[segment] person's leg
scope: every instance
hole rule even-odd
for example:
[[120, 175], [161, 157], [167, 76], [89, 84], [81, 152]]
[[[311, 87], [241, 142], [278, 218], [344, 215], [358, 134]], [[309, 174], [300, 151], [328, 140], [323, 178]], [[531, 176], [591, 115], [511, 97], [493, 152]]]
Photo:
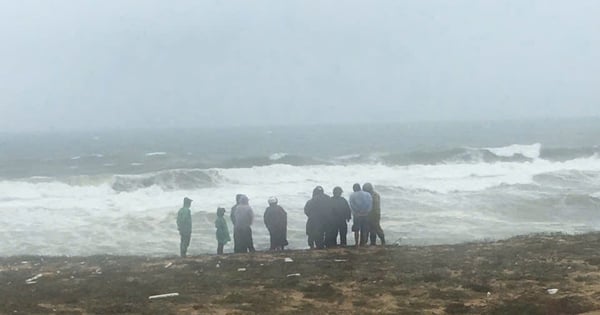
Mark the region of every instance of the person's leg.
[[327, 228], [323, 225], [319, 226], [317, 226], [315, 230], [314, 241], [315, 239], [315, 247], [318, 249], [323, 249], [325, 244], [325, 236], [326, 232], [325, 228]]
[[252, 231], [250, 227], [248, 227], [248, 238], [249, 244], [248, 248], [250, 252], [255, 252], [254, 243], [253, 245]]
[[242, 251], [241, 247], [242, 249], [241, 242], [240, 233], [238, 229], [234, 229], [234, 235], [233, 233], [234, 239], [234, 253], [241, 253]]
[[217, 254], [223, 254], [224, 243], [218, 243]]
[[327, 227], [327, 231], [325, 233], [325, 245], [327, 248], [331, 248], [336, 246], [337, 232], [337, 227], [333, 225]]
[[276, 237], [275, 232], [271, 230], [269, 230], [270, 242], [270, 250], [273, 251], [276, 249], [275, 239]]
[[381, 245], [385, 245], [385, 236], [380, 224], [380, 223], [379, 219], [376, 223], [375, 228], [376, 233], [378, 237], [379, 237], [381, 241]]
[[351, 231], [353, 232], [354, 236], [355, 243], [355, 247], [358, 248], [360, 243], [359, 240], [359, 227], [358, 222], [356, 219], [356, 217], [354, 217], [353, 222], [353, 226], [352, 224]]
[[191, 236], [191, 232], [190, 234], [181, 234], [180, 249], [180, 253], [181, 257], [186, 257], [187, 255], [187, 250], [190, 243]]
[[339, 227], [340, 241], [340, 245], [342, 246], [346, 246], [347, 244], [347, 226], [346, 222], [342, 222], [340, 226]]
[[360, 242], [361, 246], [362, 246], [366, 245], [367, 241], [368, 231], [368, 227], [367, 218], [365, 217], [360, 217]]
[[368, 222], [368, 232], [370, 241], [370, 245], [376, 245], [377, 234], [377, 230], [375, 224], [375, 223], [370, 220]]

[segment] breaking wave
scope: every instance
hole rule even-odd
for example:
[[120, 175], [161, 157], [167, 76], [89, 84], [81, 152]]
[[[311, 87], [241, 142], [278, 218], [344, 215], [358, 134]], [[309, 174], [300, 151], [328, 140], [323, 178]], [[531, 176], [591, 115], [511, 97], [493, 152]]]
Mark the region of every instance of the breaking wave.
[[156, 186], [168, 191], [169, 190], [184, 190], [211, 187], [214, 183], [213, 178], [206, 171], [200, 170], [169, 170], [154, 173], [135, 175], [118, 175], [114, 176], [113, 181], [111, 185], [112, 189], [118, 192], [127, 191], [131, 191]]

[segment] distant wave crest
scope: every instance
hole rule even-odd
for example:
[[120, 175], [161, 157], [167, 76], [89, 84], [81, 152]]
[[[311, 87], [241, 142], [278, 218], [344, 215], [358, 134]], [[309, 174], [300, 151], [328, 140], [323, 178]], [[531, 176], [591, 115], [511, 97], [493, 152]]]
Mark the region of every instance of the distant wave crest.
[[213, 177], [205, 171], [201, 170], [169, 170], [152, 173], [133, 175], [115, 175], [111, 185], [112, 189], [119, 192], [132, 191], [153, 186], [157, 186], [165, 190], [179, 190], [194, 189], [213, 186], [214, 182]]

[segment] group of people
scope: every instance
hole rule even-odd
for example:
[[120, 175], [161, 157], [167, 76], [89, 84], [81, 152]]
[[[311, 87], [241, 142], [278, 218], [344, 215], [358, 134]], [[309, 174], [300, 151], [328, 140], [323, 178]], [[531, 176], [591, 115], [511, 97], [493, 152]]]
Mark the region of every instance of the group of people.
[[[342, 195], [343, 191], [341, 187], [335, 187], [331, 197], [325, 193], [323, 187], [318, 186], [313, 189], [312, 198], [305, 203], [304, 212], [307, 216], [306, 233], [308, 240], [308, 246], [312, 249], [330, 248], [347, 245], [347, 223], [353, 218], [352, 229], [356, 247], [365, 246], [369, 240], [371, 245], [375, 245], [378, 236], [382, 245], [385, 245], [385, 236], [380, 224], [381, 210], [379, 194], [375, 191], [372, 184], [366, 182], [362, 187], [358, 183], [353, 185], [353, 192], [347, 201]], [[254, 213], [249, 204], [249, 198], [245, 195], [239, 193], [236, 197], [236, 203], [231, 209], [230, 218], [233, 224], [234, 253], [255, 252], [251, 228], [254, 218]], [[288, 245], [287, 236], [287, 212], [279, 205], [277, 197], [270, 197], [263, 216], [264, 222], [270, 234], [270, 250], [282, 250]], [[180, 248], [181, 257], [186, 257], [187, 249], [190, 243], [192, 226], [190, 209], [192, 200], [186, 197], [183, 206], [179, 211], [177, 217], [177, 226], [181, 237]], [[227, 224], [224, 217], [226, 210], [220, 206], [217, 210], [217, 217], [215, 221], [218, 254], [223, 254], [224, 245], [231, 240]]]

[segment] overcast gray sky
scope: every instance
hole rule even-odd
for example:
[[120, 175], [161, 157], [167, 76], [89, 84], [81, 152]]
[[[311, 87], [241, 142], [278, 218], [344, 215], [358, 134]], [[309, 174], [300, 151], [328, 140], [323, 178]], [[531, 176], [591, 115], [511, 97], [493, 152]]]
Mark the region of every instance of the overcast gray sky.
[[600, 0], [429, 1], [416, 0], [364, 1], [279, 1], [210, 1], [38, 0], [0, 0], [0, 131], [70, 129], [182, 127], [281, 123], [490, 119], [516, 119], [536, 117], [600, 116]]

